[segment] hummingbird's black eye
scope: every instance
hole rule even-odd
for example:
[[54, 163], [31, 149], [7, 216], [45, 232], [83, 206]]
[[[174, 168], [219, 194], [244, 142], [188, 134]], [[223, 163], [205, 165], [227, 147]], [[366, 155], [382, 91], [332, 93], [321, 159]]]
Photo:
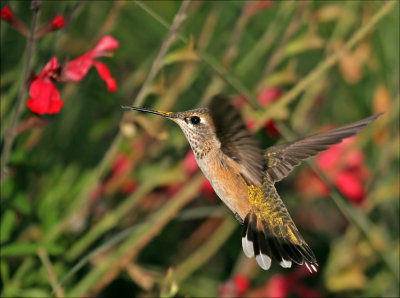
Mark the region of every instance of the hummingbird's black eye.
[[200, 118], [198, 116], [194, 116], [190, 118], [191, 123], [195, 125], [199, 124], [200, 122]]

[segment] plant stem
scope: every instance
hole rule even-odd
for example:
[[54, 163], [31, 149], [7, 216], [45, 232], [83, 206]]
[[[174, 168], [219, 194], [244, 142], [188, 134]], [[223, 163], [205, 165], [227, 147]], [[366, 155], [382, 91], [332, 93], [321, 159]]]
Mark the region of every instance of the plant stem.
[[333, 54], [328, 57], [285, 95], [280, 98], [280, 100], [270, 105], [268, 109], [264, 112], [256, 124], [254, 128], [256, 130], [260, 128], [266, 120], [276, 113], [279, 110], [285, 107], [297, 97], [302, 92], [308, 87], [326, 71], [337, 63], [341, 57], [363, 39], [375, 26], [380, 20], [392, 10], [396, 2], [397, 1], [387, 1], [371, 19], [368, 23], [363, 26], [356, 32], [353, 35], [341, 50]]
[[53, 290], [53, 292], [57, 298], [60, 298], [66, 296], [64, 295], [64, 291], [63, 289], [58, 282], [56, 274], [53, 265], [52, 265], [47, 253], [46, 249], [44, 247], [40, 247], [38, 251], [38, 255], [42, 263], [46, 270], [49, 281]]
[[27, 91], [27, 86], [30, 73], [32, 56], [34, 50], [35, 40], [34, 36], [36, 28], [38, 21], [40, 9], [40, 1], [33, 1], [32, 4], [33, 13], [33, 17], [31, 26], [29, 34], [27, 40], [25, 60], [23, 68], [23, 77], [20, 88], [17, 98], [16, 102], [13, 116], [9, 127], [5, 129], [4, 136], [4, 147], [2, 152], [0, 170], [0, 185], [2, 184], [8, 172], [7, 167], [9, 156], [17, 134], [17, 128], [19, 121], [19, 119], [24, 107], [23, 100]]
[[213, 234], [209, 237], [207, 241], [203, 244], [192, 254], [177, 267], [174, 274], [174, 277], [178, 283], [181, 283], [188, 277], [212, 257], [218, 250], [228, 239], [229, 237], [234, 231], [237, 226], [237, 224], [229, 214], [222, 222]]

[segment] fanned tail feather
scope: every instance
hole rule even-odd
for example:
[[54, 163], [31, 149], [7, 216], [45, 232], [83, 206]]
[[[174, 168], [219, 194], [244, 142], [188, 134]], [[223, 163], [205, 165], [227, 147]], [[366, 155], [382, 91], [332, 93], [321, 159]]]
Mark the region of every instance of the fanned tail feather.
[[292, 233], [292, 237], [296, 238], [296, 244], [289, 236], [287, 237], [278, 236], [271, 227], [269, 227], [267, 222], [260, 220], [253, 212], [249, 212], [244, 221], [242, 240], [243, 251], [247, 257], [251, 258], [255, 257], [257, 262], [262, 269], [267, 270], [271, 267], [272, 260], [278, 263], [284, 268], [290, 268], [293, 262], [300, 265], [305, 264], [310, 272], [317, 272], [318, 265], [315, 257], [312, 251], [300, 235], [295, 226], [290, 223], [288, 228]]

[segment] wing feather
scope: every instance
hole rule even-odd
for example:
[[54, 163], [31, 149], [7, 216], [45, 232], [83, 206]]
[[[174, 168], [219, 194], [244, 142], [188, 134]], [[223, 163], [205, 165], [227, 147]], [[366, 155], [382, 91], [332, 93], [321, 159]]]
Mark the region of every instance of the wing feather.
[[262, 151], [256, 141], [247, 129], [242, 119], [240, 114], [231, 103], [228, 98], [221, 96], [215, 96], [211, 101], [209, 108], [216, 130], [216, 134], [221, 144], [221, 149], [226, 155], [234, 160], [238, 164], [241, 175], [248, 184], [261, 185], [262, 181], [263, 159]]
[[264, 157], [266, 160], [266, 168], [265, 172], [273, 183], [279, 181], [285, 177], [303, 160], [314, 156], [323, 151], [328, 149], [332, 145], [339, 143], [344, 139], [355, 135], [362, 129], [381, 115], [382, 114], [377, 114], [370, 117], [348, 125], [334, 129], [330, 131], [313, 135], [291, 142], [271, 147], [264, 151]]

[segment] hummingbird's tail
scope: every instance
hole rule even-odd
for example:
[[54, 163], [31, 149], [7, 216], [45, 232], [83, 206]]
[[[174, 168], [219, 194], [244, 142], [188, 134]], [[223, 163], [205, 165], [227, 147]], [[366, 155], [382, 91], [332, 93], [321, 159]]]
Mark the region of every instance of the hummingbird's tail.
[[243, 249], [246, 256], [250, 258], [255, 257], [257, 262], [262, 269], [267, 270], [270, 268], [272, 260], [276, 261], [284, 268], [290, 268], [293, 262], [300, 265], [305, 264], [310, 272], [317, 272], [318, 265], [315, 257], [312, 251], [298, 231], [292, 220], [288, 222], [283, 222], [279, 220], [269, 221], [263, 220], [253, 212], [249, 212], [244, 221], [244, 226], [242, 240]]

